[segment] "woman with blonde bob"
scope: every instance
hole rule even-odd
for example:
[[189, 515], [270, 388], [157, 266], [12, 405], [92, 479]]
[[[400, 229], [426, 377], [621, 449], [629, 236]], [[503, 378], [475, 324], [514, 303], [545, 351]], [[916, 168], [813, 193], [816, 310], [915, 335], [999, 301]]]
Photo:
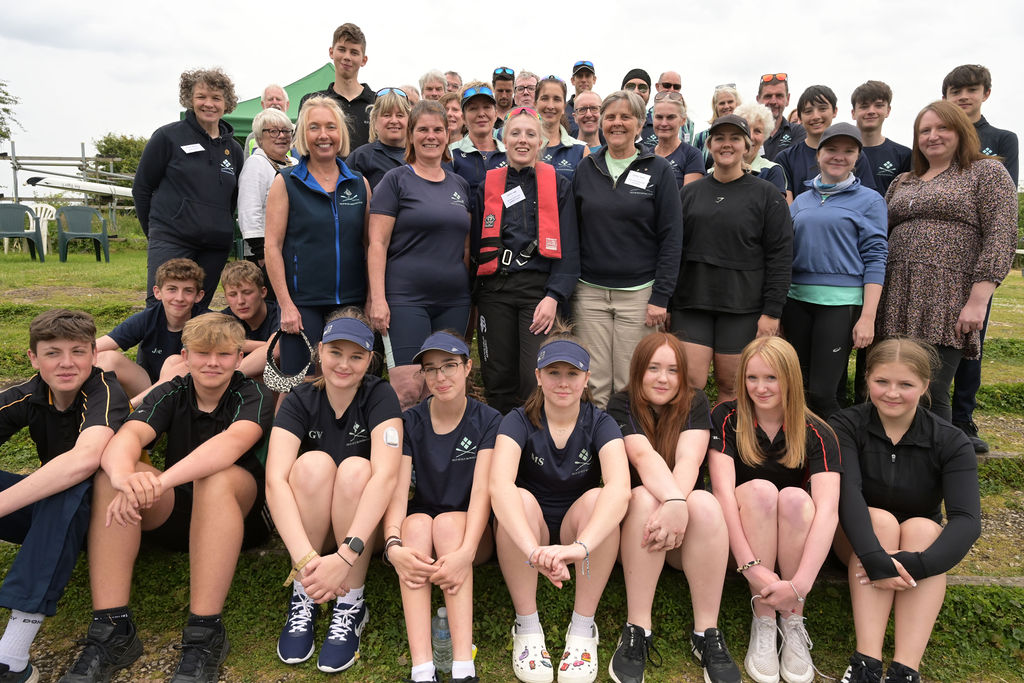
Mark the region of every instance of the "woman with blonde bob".
[[[803, 614], [805, 603], [828, 551], [837, 525], [841, 469], [838, 444], [832, 429], [806, 408], [798, 356], [790, 344], [777, 336], [756, 338], [744, 348], [739, 363], [737, 400], [720, 403], [713, 411], [709, 461], [712, 490], [722, 506], [736, 569], [749, 583], [754, 614], [745, 666], [748, 675], [759, 683], [776, 683], [780, 677], [789, 683], [809, 683], [815, 676]], [[781, 656], [776, 649], [777, 627], [782, 634]]]
[[346, 160], [347, 166], [363, 174], [373, 190], [388, 171], [405, 164], [408, 119], [412, 106], [406, 92], [400, 88], [389, 87], [378, 90], [376, 99], [370, 111], [370, 125], [369, 142], [353, 150]]
[[[919, 666], [945, 595], [946, 572], [963, 559], [980, 534], [980, 500], [976, 458], [972, 444], [960, 429], [938, 417], [926, 407], [931, 378], [940, 361], [933, 348], [911, 339], [888, 339], [877, 344], [867, 353], [866, 376], [869, 401], [834, 414], [830, 420], [840, 442], [844, 467], [839, 515], [842, 527], [835, 539], [836, 554], [849, 566], [849, 582], [857, 645], [844, 680], [853, 683], [879, 683], [882, 679], [882, 649], [890, 614], [893, 613], [895, 647], [885, 680], [919, 682]], [[942, 507], [948, 520], [942, 527]]]
[[[708, 122], [711, 126], [721, 117], [734, 112], [742, 103], [742, 99], [739, 94], [735, 84], [723, 84], [715, 87], [711, 101], [712, 115]], [[707, 143], [710, 136], [710, 128], [697, 134], [692, 145], [703, 153], [707, 167], [712, 165], [711, 155]]]

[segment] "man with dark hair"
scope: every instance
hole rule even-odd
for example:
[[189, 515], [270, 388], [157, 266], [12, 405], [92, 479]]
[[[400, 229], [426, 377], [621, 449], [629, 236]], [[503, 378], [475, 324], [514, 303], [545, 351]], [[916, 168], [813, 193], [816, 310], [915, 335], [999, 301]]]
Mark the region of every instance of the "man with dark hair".
[[[952, 70], [944, 79], [942, 85], [942, 95], [944, 99], [960, 107], [974, 125], [979, 137], [982, 154], [1000, 157], [1016, 186], [1018, 182], [1018, 152], [1019, 148], [1017, 135], [1010, 131], [999, 129], [989, 124], [981, 112], [982, 104], [990, 97], [992, 86], [991, 72], [983, 65], [961, 65]], [[977, 427], [973, 421], [973, 412], [976, 405], [976, 395], [981, 383], [981, 358], [974, 360], [962, 359], [955, 376], [952, 403], [952, 422], [966, 433], [977, 453], [988, 452], [988, 444], [979, 438]], [[981, 343], [983, 344], [987, 329], [991, 299], [981, 333]]]
[[861, 134], [863, 142], [862, 152], [868, 159], [878, 192], [884, 197], [891, 182], [897, 175], [911, 170], [911, 150], [906, 147], [882, 136], [882, 125], [891, 112], [892, 89], [882, 81], [869, 80], [856, 88], [851, 95], [852, 116]]
[[769, 161], [775, 161], [778, 153], [804, 140], [806, 136], [806, 132], [801, 124], [789, 122], [785, 115], [785, 108], [789, 105], [790, 97], [788, 78], [787, 73], [769, 73], [761, 76], [758, 87], [757, 102], [766, 106], [771, 111], [776, 123], [774, 131], [763, 142], [763, 154]]
[[502, 66], [495, 69], [492, 76], [492, 87], [496, 103], [495, 105], [497, 114], [495, 125], [496, 129], [501, 128], [504, 122], [504, 116], [513, 107], [514, 93], [515, 70]]
[[570, 81], [575, 90], [574, 95], [566, 102], [565, 114], [569, 122], [569, 132], [572, 137], [576, 137], [579, 129], [574, 116], [576, 95], [592, 90], [596, 80], [596, 74], [593, 62], [589, 60], [580, 60], [574, 63]]
[[376, 94], [366, 83], [359, 83], [359, 70], [367, 63], [365, 35], [356, 24], [346, 23], [335, 29], [329, 54], [335, 68], [335, 79], [325, 90], [307, 94], [302, 98], [299, 109], [308, 98], [317, 95], [327, 96], [337, 101], [346, 116], [350, 135], [350, 145], [348, 149], [353, 150], [369, 141], [369, 107], [375, 102]]

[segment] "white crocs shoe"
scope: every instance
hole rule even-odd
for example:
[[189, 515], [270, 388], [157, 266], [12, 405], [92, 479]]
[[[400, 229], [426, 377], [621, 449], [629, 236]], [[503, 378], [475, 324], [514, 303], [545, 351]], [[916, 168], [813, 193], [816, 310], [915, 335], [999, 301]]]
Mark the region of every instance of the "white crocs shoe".
[[524, 683], [552, 683], [554, 679], [554, 673], [549, 654], [544, 643], [543, 633], [518, 635], [514, 624], [511, 633], [513, 641], [512, 656], [513, 670], [516, 678]]
[[597, 628], [594, 624], [592, 637], [585, 637], [566, 634], [565, 648], [558, 669], [558, 679], [560, 683], [592, 683], [596, 680], [598, 672], [598, 644], [599, 640]]

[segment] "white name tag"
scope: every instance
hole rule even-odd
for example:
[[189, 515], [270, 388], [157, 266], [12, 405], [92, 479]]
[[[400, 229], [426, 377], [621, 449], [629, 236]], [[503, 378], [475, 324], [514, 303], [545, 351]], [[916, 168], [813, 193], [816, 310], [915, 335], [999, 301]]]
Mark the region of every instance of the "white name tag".
[[181, 149], [187, 154], [204, 151], [204, 148], [201, 144], [195, 143], [194, 144], [184, 145], [181, 146]]
[[525, 196], [521, 186], [517, 186], [501, 195], [504, 206], [508, 208], [524, 200]]
[[625, 180], [625, 184], [642, 189], [646, 189], [650, 180], [650, 175], [633, 170], [629, 172]]

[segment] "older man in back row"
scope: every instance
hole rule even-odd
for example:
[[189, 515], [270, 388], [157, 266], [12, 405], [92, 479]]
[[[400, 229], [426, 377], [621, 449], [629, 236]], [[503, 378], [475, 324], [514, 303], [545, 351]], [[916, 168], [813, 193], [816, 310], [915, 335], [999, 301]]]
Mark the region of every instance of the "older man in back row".
[[[260, 102], [262, 111], [270, 108], [279, 110], [287, 114], [289, 107], [289, 100], [286, 91], [280, 86], [276, 84], [269, 84], [263, 91]], [[245, 140], [244, 149], [247, 156], [251, 156], [257, 147], [257, 142], [252, 131]]]

